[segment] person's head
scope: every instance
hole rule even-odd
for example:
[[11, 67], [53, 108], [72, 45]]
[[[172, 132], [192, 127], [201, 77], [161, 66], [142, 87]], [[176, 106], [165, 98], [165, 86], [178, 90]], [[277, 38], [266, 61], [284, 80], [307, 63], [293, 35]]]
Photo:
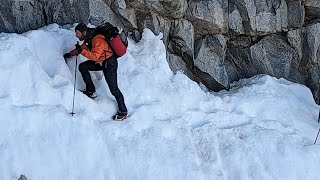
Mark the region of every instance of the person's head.
[[85, 39], [88, 28], [86, 25], [87, 24], [81, 23], [80, 23], [75, 27], [76, 37], [81, 41], [83, 41]]

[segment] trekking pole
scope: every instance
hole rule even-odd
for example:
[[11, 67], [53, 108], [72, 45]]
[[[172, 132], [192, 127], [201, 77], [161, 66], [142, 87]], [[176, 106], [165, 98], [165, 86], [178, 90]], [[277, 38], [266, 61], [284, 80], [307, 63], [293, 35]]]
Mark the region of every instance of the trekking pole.
[[[77, 73], [77, 61], [78, 57], [77, 59], [78, 55], [77, 53], [76, 58], [75, 73], [74, 85], [73, 98], [72, 112], [70, 113], [72, 116], [76, 113], [74, 113], [74, 108], [75, 94], [76, 79], [76, 73], [77, 75], [76, 71]], [[76, 43], [79, 44], [79, 42]]]
[[[319, 130], [314, 143], [315, 145], [320, 132], [320, 127]], [[319, 124], [320, 116], [320, 110], [319, 112], [318, 118], [318, 122]]]
[[314, 144], [316, 144], [320, 131], [320, 127], [319, 130], [315, 140]]
[[320, 121], [320, 111], [319, 109], [318, 121], [319, 124]]

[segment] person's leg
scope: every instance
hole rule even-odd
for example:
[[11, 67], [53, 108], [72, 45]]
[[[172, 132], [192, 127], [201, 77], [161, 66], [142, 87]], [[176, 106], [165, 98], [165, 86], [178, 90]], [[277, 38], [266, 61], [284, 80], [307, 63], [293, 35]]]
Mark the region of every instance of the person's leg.
[[95, 87], [92, 81], [91, 76], [89, 72], [90, 71], [97, 71], [102, 70], [101, 65], [96, 63], [95, 61], [89, 60], [84, 62], [83, 62], [79, 64], [79, 70], [86, 85], [86, 91], [93, 92], [95, 92]]
[[118, 65], [117, 58], [113, 56], [107, 60], [107, 67], [103, 70], [106, 81], [109, 87], [110, 91], [115, 98], [117, 102], [119, 111], [122, 112], [127, 112], [127, 109], [125, 104], [123, 95], [119, 88], [118, 89], [117, 78], [117, 71]]

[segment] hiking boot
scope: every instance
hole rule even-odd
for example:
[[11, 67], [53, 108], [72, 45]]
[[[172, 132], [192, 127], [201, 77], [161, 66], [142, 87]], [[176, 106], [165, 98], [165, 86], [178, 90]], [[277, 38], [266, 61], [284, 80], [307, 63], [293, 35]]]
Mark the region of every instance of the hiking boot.
[[84, 92], [82, 93], [93, 99], [95, 99], [97, 97], [97, 93], [96, 92], [92, 92], [85, 90], [84, 90], [80, 92]]
[[127, 118], [128, 116], [128, 112], [124, 112], [118, 111], [117, 114], [116, 113], [113, 117], [112, 116], [113, 120], [117, 121], [121, 121]]

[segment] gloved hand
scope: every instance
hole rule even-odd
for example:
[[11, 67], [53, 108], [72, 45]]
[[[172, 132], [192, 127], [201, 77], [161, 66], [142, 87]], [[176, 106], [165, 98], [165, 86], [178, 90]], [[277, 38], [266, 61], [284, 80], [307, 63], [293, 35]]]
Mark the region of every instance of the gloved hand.
[[81, 54], [82, 50], [81, 46], [77, 43], [75, 46], [76, 46], [77, 54], [77, 55]]
[[71, 56], [71, 54], [69, 53], [65, 53], [63, 56], [66, 61], [68, 57], [69, 59]]

